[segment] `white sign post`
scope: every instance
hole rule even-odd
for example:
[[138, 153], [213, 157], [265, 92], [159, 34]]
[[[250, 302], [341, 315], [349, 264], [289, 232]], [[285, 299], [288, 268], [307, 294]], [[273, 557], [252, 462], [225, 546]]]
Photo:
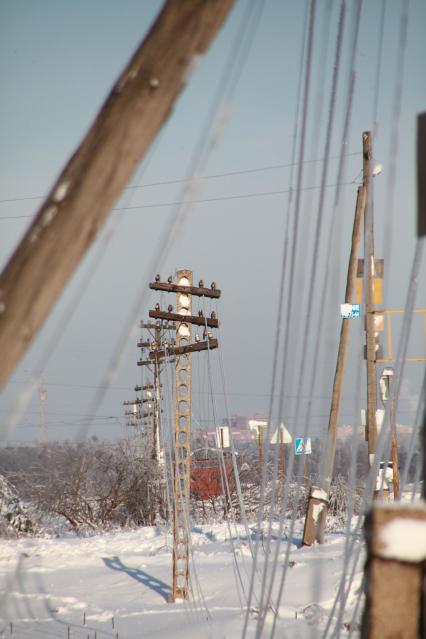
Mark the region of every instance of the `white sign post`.
[[229, 426], [220, 426], [216, 428], [216, 447], [222, 449], [230, 447], [230, 441]]

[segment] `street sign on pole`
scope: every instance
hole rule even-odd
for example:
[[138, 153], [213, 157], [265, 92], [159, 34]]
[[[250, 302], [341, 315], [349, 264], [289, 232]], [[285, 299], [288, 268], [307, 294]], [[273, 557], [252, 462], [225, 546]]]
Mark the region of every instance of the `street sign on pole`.
[[341, 317], [346, 319], [351, 318], [359, 318], [360, 316], [360, 304], [344, 303], [340, 305]]
[[228, 426], [220, 426], [216, 428], [216, 444], [217, 448], [221, 448], [222, 449], [230, 447], [230, 437], [229, 430]]
[[311, 439], [310, 437], [306, 438], [300, 437], [299, 438], [295, 438], [295, 455], [299, 455], [312, 454], [312, 450]]
[[270, 440], [271, 444], [278, 444], [276, 443], [288, 444], [292, 442], [292, 437], [283, 422], [281, 424], [273, 433]]

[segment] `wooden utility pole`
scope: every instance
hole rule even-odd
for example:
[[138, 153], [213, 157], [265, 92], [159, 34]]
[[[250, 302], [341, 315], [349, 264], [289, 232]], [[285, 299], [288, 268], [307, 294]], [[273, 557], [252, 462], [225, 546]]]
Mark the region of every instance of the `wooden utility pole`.
[[[329, 493], [334, 465], [338, 423], [348, 347], [350, 325], [353, 320], [349, 318], [342, 318], [338, 353], [333, 386], [328, 428], [327, 455], [324, 470], [321, 474], [321, 487]], [[366, 201], [366, 193], [364, 185], [358, 188], [355, 210], [350, 253], [345, 294], [345, 303], [355, 302], [356, 277], [360, 239]]]
[[[147, 367], [152, 376], [151, 383], [144, 386], [144, 389], [149, 391], [150, 397], [146, 397], [141, 401], [150, 403], [152, 410], [143, 412], [144, 423], [151, 436], [151, 442], [150, 459], [158, 463], [160, 459], [161, 406], [161, 367], [164, 363], [165, 359], [164, 352], [160, 355], [160, 344], [168, 341], [166, 337], [167, 333], [175, 335], [175, 322], [161, 322], [158, 318], [156, 322], [140, 322], [140, 327], [149, 333], [144, 337], [138, 341], [137, 345], [141, 348], [142, 356], [138, 362], [138, 366], [142, 366]], [[153, 358], [144, 359], [143, 354], [146, 349], [157, 356]], [[175, 361], [170, 359], [170, 357], [168, 361]]]
[[227, 16], [235, 0], [167, 0], [163, 8], [142, 44], [138, 48], [111, 91], [90, 129], [57, 180], [8, 264], [0, 277], [0, 350], [2, 361], [0, 372], [0, 389], [5, 382], [43, 323], [64, 286], [105, 221], [111, 209], [158, 132], [171, 113], [174, 102], [186, 84], [195, 63], [206, 50]]
[[[159, 358], [154, 361], [154, 417], [153, 438], [153, 459], [158, 463], [160, 460], [160, 443], [161, 421], [161, 364]], [[157, 321], [155, 331], [155, 338], [156, 342], [160, 343], [161, 337], [161, 322]]]
[[310, 462], [309, 455], [305, 453], [304, 458], [304, 471], [303, 469], [304, 477], [304, 483], [306, 488], [309, 489], [310, 485]]
[[391, 378], [389, 382], [389, 413], [391, 428], [391, 451], [392, 463], [393, 485], [394, 500], [399, 499], [399, 474], [398, 459], [397, 436], [394, 391], [394, 385]]
[[126, 425], [132, 430], [132, 436], [133, 452], [136, 459], [141, 460], [143, 457], [145, 448], [142, 437], [141, 420], [141, 415], [140, 406], [143, 401], [139, 398], [132, 400], [127, 400], [123, 402], [123, 405], [130, 408], [125, 410], [125, 415], [127, 419]]
[[258, 437], [259, 459], [259, 470], [260, 476], [261, 478], [263, 473], [264, 459], [264, 428], [260, 426], [258, 428]]
[[[192, 296], [219, 298], [221, 293], [214, 283], [207, 289], [201, 280], [199, 286], [194, 288], [192, 271], [183, 268], [176, 273], [176, 284], [170, 276], [167, 283], [161, 283], [159, 274], [150, 285], [151, 289], [176, 293], [176, 313], [170, 305], [167, 311], [162, 311], [158, 306], [149, 312], [150, 318], [175, 322], [175, 344], [156, 344], [156, 348], [150, 352], [150, 359], [168, 356], [175, 356], [175, 434], [174, 471], [173, 560], [173, 580], [171, 601], [188, 598], [190, 591], [189, 558], [189, 524], [191, 429], [191, 353], [216, 348], [218, 343], [207, 329], [219, 327], [214, 312], [209, 319], [200, 312], [197, 316], [192, 315]], [[192, 342], [192, 326], [204, 327], [206, 341], [201, 341], [199, 336]]]
[[[424, 243], [426, 234], [426, 112], [418, 115], [417, 126], [417, 220], [417, 231], [418, 239]], [[426, 500], [426, 406], [423, 417], [423, 424], [421, 437], [423, 453], [423, 470], [422, 474], [423, 484], [422, 492], [423, 500]], [[426, 630], [426, 610], [425, 609], [423, 623]], [[426, 375], [424, 381], [426, 384]]]
[[[334, 465], [338, 424], [348, 345], [350, 324], [353, 320], [349, 318], [342, 318], [340, 337], [332, 394], [328, 427], [327, 448], [326, 456], [321, 459], [319, 488], [324, 491], [321, 498], [325, 504], [328, 499], [332, 478]], [[358, 253], [365, 206], [365, 186], [358, 187], [353, 227], [350, 256], [348, 266], [345, 296], [345, 303], [351, 303], [355, 300]], [[313, 525], [305, 525], [306, 537], [303, 544], [310, 545], [316, 540], [323, 544], [327, 510], [324, 506]], [[313, 494], [320, 495], [316, 487]]]
[[278, 431], [279, 433], [279, 476], [283, 481], [285, 478], [285, 446], [284, 435], [285, 433], [284, 428], [279, 427]]
[[[164, 358], [156, 357], [153, 362], [149, 361], [153, 366], [153, 378], [152, 417], [151, 421], [152, 429], [152, 442], [151, 459], [158, 463], [160, 459], [160, 442], [161, 420], [161, 365], [164, 361]], [[162, 327], [161, 323], [158, 319], [155, 324], [150, 322], [146, 323], [141, 322], [141, 327], [154, 331], [153, 335], [154, 339], [153, 345], [158, 349], [162, 339], [164, 339], [164, 330], [171, 327]], [[173, 329], [175, 328], [173, 324]]]
[[46, 412], [45, 408], [46, 398], [46, 389], [42, 379], [40, 379], [38, 388], [39, 394], [39, 412], [38, 435], [38, 445], [40, 446], [46, 444], [47, 435], [46, 428]]
[[391, 368], [385, 368], [382, 373], [379, 384], [381, 388], [383, 405], [386, 407], [387, 402], [389, 402], [389, 416], [391, 431], [391, 449], [392, 471], [393, 495], [395, 500], [397, 500], [399, 496], [399, 475], [398, 460], [397, 437], [394, 390], [395, 386], [394, 377], [394, 370]]
[[365, 319], [366, 325], [366, 358], [367, 380], [367, 417], [368, 439], [368, 449], [370, 465], [372, 465], [376, 449], [377, 433], [376, 413], [377, 407], [376, 343], [374, 309], [374, 280], [375, 272], [374, 249], [374, 216], [372, 190], [371, 186], [372, 172], [371, 160], [372, 156], [372, 138], [370, 130], [363, 133], [363, 184], [365, 192], [364, 237], [364, 274], [366, 285]]
[[[426, 607], [425, 576], [426, 554], [424, 544], [418, 541], [423, 539], [426, 522], [426, 411], [423, 423], [423, 498], [414, 504], [402, 503], [390, 506], [379, 502], [373, 502], [373, 507], [366, 517], [365, 526], [365, 533], [367, 544], [367, 553], [365, 573], [365, 605], [362, 623], [361, 635], [362, 639], [392, 639], [397, 636], [403, 639], [419, 639], [426, 636]], [[426, 112], [418, 117], [417, 143], [418, 195], [418, 241], [425, 241], [426, 230]], [[395, 393], [389, 392], [390, 400]]]

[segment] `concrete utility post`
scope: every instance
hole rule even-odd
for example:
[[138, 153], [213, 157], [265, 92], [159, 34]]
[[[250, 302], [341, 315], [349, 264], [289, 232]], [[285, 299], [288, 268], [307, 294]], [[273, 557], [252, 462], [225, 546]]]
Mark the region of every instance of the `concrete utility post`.
[[[181, 599], [188, 599], [190, 591], [189, 556], [189, 521], [191, 433], [191, 353], [199, 351], [217, 348], [218, 343], [207, 328], [217, 328], [219, 324], [214, 311], [208, 319], [200, 310], [198, 316], [192, 315], [192, 296], [215, 298], [219, 298], [221, 293], [214, 282], [207, 289], [201, 280], [198, 287], [194, 287], [192, 270], [182, 269], [176, 273], [176, 283], [169, 277], [167, 283], [162, 283], [158, 274], [154, 282], [149, 285], [151, 289], [176, 293], [176, 308], [174, 313], [171, 305], [167, 311], [162, 311], [157, 303], [155, 310], [149, 311], [149, 316], [159, 321], [164, 320], [175, 323], [175, 344], [156, 344], [156, 348], [149, 353], [150, 360], [169, 357], [175, 357], [175, 447], [173, 463], [174, 512], [173, 517], [173, 580], [171, 602]], [[192, 342], [192, 329], [194, 325], [204, 328], [205, 340], [201, 341], [199, 336], [195, 335], [195, 342]]]
[[373, 198], [371, 181], [372, 177], [372, 138], [370, 130], [363, 133], [363, 184], [365, 189], [366, 197], [364, 220], [364, 277], [366, 285], [365, 293], [366, 355], [367, 383], [367, 405], [368, 449], [370, 466], [373, 462], [373, 456], [376, 450], [377, 434], [376, 412], [377, 406], [376, 348], [375, 331], [374, 304], [374, 280], [375, 272], [374, 249], [374, 219]]
[[[176, 391], [175, 402], [175, 451], [174, 496], [175, 502], [174, 511], [173, 577], [172, 599], [187, 599], [189, 594], [189, 515], [190, 483], [191, 391], [191, 353], [179, 355], [176, 359], [175, 384]], [[186, 346], [191, 343], [192, 327], [190, 323], [183, 322], [176, 325], [176, 347]], [[176, 296], [176, 314], [185, 316], [192, 314], [192, 295], [178, 292]], [[192, 286], [192, 272], [188, 270], [178, 270], [176, 280], [179, 286]]]

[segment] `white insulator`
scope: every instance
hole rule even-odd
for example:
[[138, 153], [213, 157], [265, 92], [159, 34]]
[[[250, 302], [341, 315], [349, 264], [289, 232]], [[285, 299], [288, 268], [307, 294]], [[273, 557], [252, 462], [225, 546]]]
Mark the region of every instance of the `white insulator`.
[[190, 332], [189, 328], [187, 324], [181, 324], [178, 330], [178, 333], [179, 337], [184, 338], [189, 338], [190, 336]]

